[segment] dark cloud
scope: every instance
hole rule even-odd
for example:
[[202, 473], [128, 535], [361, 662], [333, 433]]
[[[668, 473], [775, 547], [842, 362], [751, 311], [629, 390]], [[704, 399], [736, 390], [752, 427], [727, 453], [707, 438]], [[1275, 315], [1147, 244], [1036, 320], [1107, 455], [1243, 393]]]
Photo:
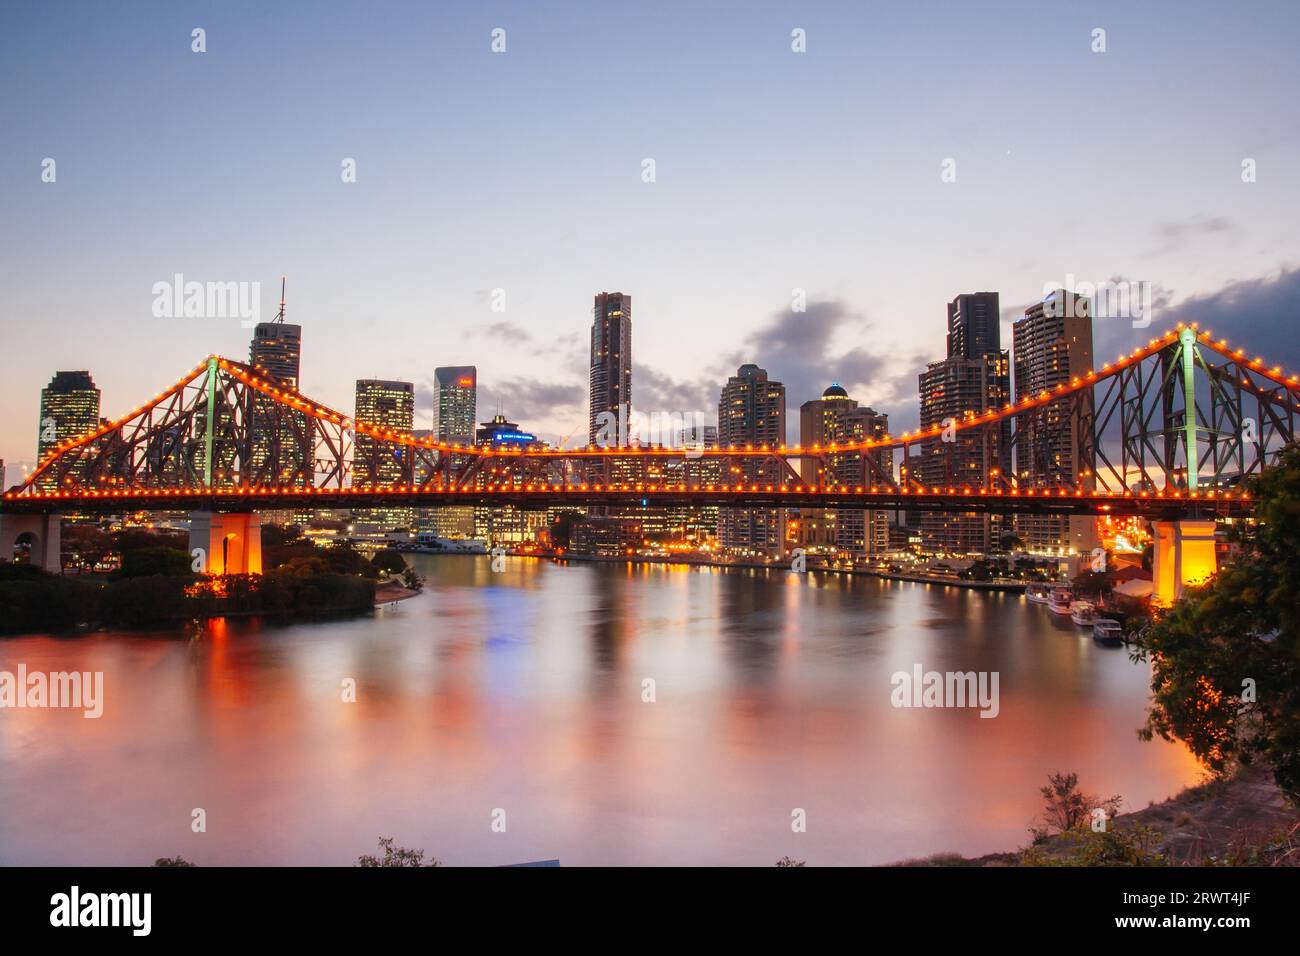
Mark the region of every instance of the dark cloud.
[[1129, 321], [1118, 319], [1099, 319], [1094, 322], [1095, 354], [1098, 365], [1123, 352], [1128, 352], [1179, 322], [1198, 323], [1202, 329], [1210, 329], [1216, 338], [1222, 337], [1288, 369], [1300, 369], [1300, 337], [1297, 333], [1296, 311], [1300, 298], [1300, 268], [1292, 267], [1268, 276], [1231, 282], [1216, 292], [1195, 296], [1170, 305], [1172, 294], [1158, 287], [1153, 293], [1153, 318], [1149, 328], [1134, 329]]
[[566, 410], [587, 404], [587, 387], [580, 384], [560, 384], [534, 378], [516, 377], [503, 380], [480, 390], [480, 402], [495, 403], [499, 398], [508, 417], [515, 419], [529, 418], [538, 420], [553, 410]]
[[766, 369], [772, 378], [785, 384], [787, 395], [787, 440], [797, 441], [800, 404], [819, 396], [832, 381], [841, 384], [853, 397], [891, 416], [891, 428], [909, 427], [916, 422], [917, 376], [929, 358], [915, 352], [900, 352], [894, 339], [839, 300], [810, 303], [804, 313], [781, 308], [744, 340], [743, 347], [710, 366], [704, 375], [686, 380], [638, 364], [633, 375], [634, 407], [642, 410], [707, 411], [713, 421], [721, 388], [741, 364], [754, 363]]
[[707, 374], [694, 379], [679, 379], [648, 366], [639, 364], [634, 367], [633, 380], [633, 404], [636, 409], [647, 412], [675, 412], [686, 413], [702, 411], [707, 413], [709, 422], [715, 420], [721, 382], [716, 375]]
[[[557, 383], [530, 377], [514, 377], [495, 382], [485, 382], [480, 378], [477, 401], [479, 421], [487, 421], [500, 409], [509, 419], [529, 428], [542, 421], [568, 416], [581, 418], [585, 428], [586, 417], [587, 389], [585, 385]], [[415, 384], [417, 425], [420, 421], [427, 423], [437, 402], [435, 385], [431, 377]]]
[[507, 321], [500, 321], [481, 328], [481, 335], [501, 339], [506, 341], [529, 342], [532, 338], [531, 334], [525, 329]]

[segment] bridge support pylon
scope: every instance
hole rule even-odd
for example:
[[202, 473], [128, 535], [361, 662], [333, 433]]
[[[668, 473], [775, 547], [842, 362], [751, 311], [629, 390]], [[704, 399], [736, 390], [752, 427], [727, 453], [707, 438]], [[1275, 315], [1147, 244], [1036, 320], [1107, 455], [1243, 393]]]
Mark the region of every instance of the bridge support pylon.
[[1154, 541], [1152, 571], [1154, 600], [1165, 605], [1171, 604], [1182, 595], [1185, 586], [1202, 583], [1217, 571], [1217, 560], [1215, 546], [1215, 522], [1211, 520], [1152, 521]]
[[201, 558], [203, 570], [211, 574], [262, 574], [261, 517], [256, 513], [222, 513], [206, 511], [191, 512], [189, 544], [191, 555]]
[[56, 574], [61, 571], [61, 514], [0, 514], [0, 561], [12, 561], [20, 544], [26, 547], [28, 563]]

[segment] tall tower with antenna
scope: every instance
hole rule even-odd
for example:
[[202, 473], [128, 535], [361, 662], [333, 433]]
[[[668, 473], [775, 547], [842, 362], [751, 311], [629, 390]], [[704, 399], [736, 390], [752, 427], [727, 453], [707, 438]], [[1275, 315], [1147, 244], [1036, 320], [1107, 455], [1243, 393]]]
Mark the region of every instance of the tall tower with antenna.
[[282, 276], [282, 287], [278, 313], [272, 322], [263, 322], [256, 325], [250, 349], [250, 363], [296, 390], [300, 385], [301, 337], [301, 325], [286, 323], [285, 277]]
[[[270, 478], [265, 472], [267, 462], [275, 459], [275, 479], [288, 484], [306, 484], [311, 479], [307, 474], [309, 463], [300, 460], [292, 434], [292, 423], [284, 416], [302, 414], [297, 412], [286, 413], [276, 407], [274, 400], [264, 396], [256, 396], [254, 400], [251, 420], [253, 477]], [[301, 356], [301, 325], [286, 323], [285, 277], [283, 275], [278, 313], [272, 321], [257, 323], [250, 347], [250, 364], [261, 371], [265, 376], [278, 380], [282, 386], [297, 390], [300, 386]]]

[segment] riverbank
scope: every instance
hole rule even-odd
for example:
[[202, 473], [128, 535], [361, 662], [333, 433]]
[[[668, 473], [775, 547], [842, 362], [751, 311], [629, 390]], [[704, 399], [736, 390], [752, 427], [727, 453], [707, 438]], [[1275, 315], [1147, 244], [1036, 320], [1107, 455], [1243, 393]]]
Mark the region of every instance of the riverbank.
[[973, 858], [947, 852], [893, 864], [899, 866], [1013, 866], [1150, 865], [1186, 866], [1233, 865], [1300, 866], [1300, 809], [1288, 803], [1266, 767], [1257, 765], [1244, 768], [1232, 777], [1192, 786], [1164, 801], [1112, 818], [1105, 834], [1095, 834], [1090, 829], [1054, 836], [1016, 851], [995, 853]]
[[390, 604], [417, 596], [422, 591], [405, 587], [398, 583], [390, 581], [379, 585], [375, 589], [373, 601], [374, 606]]
[[[1016, 580], [988, 580], [982, 581], [962, 579], [955, 576], [914, 574], [869, 568], [846, 568], [830, 566], [809, 565], [805, 573], [816, 572], [873, 577], [895, 581], [931, 584], [984, 591], [1022, 593], [1026, 590], [1028, 582]], [[561, 556], [551, 555], [519, 555], [527, 557], [542, 557], [561, 562], [623, 563], [762, 570], [789, 571], [789, 564], [752, 561], [716, 561], [703, 558], [672, 556], [611, 556], [579, 555], [567, 553]]]
[[49, 575], [33, 569], [0, 581], [0, 634], [16, 635], [34, 632], [75, 632], [105, 628], [149, 629], [220, 617], [265, 617], [279, 619], [312, 619], [335, 614], [368, 611], [374, 606], [375, 586], [373, 580], [348, 574], [270, 572], [266, 574], [213, 577], [161, 574], [130, 578]]

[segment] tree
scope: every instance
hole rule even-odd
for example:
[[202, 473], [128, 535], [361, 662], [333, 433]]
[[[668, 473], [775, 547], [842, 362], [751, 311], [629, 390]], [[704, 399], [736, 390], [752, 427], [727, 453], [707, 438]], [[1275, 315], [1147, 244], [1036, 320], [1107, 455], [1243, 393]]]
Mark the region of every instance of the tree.
[[1300, 448], [1290, 447], [1280, 456], [1278, 464], [1254, 481], [1255, 521], [1236, 532], [1242, 552], [1203, 586], [1190, 589], [1171, 607], [1157, 616], [1132, 653], [1136, 660], [1151, 660], [1153, 697], [1142, 738], [1181, 739], [1210, 770], [1220, 775], [1257, 758], [1267, 762], [1279, 787], [1292, 801], [1300, 802], [1300, 659], [1297, 641], [1300, 630], [1300, 506]]
[[797, 861], [788, 856], [784, 856], [774, 864], [778, 867], [805, 867], [805, 861]]
[[430, 858], [430, 862], [424, 864], [425, 851], [394, 846], [394, 838], [380, 838], [378, 842], [384, 856], [363, 855], [359, 857], [356, 866], [369, 868], [376, 867], [436, 867], [442, 864], [435, 858]]
[[156, 867], [193, 867], [197, 864], [190, 862], [179, 856], [172, 858], [157, 858], [152, 866]]
[[1075, 593], [1081, 597], [1100, 598], [1111, 589], [1110, 580], [1105, 573], [1089, 570], [1085, 570], [1073, 578], [1071, 583]]
[[1108, 819], [1117, 813], [1123, 798], [1117, 795], [1103, 799], [1093, 795], [1088, 795], [1078, 791], [1078, 773], [1049, 773], [1049, 784], [1039, 789], [1045, 800], [1045, 807], [1041, 817], [1042, 827], [1032, 829], [1036, 837], [1043, 837], [1056, 833], [1063, 833], [1089, 826], [1095, 810], [1100, 809], [1104, 810]]
[[1012, 552], [1023, 549], [1024, 545], [1023, 539], [1015, 533], [1006, 533], [1001, 536], [998, 541], [999, 548], [1004, 551]]
[[122, 562], [118, 576], [124, 578], [132, 578], [156, 575], [177, 576], [192, 575], [191, 558], [187, 551], [165, 547], [147, 547], [133, 550], [127, 550], [122, 553]]
[[83, 568], [91, 571], [113, 548], [112, 538], [108, 533], [93, 525], [87, 524], [69, 524], [63, 528], [61, 538], [61, 555], [63, 566]]
[[371, 563], [375, 570], [381, 573], [393, 575], [399, 574], [407, 568], [406, 561], [398, 551], [391, 549], [385, 549], [376, 552], [371, 559]]

